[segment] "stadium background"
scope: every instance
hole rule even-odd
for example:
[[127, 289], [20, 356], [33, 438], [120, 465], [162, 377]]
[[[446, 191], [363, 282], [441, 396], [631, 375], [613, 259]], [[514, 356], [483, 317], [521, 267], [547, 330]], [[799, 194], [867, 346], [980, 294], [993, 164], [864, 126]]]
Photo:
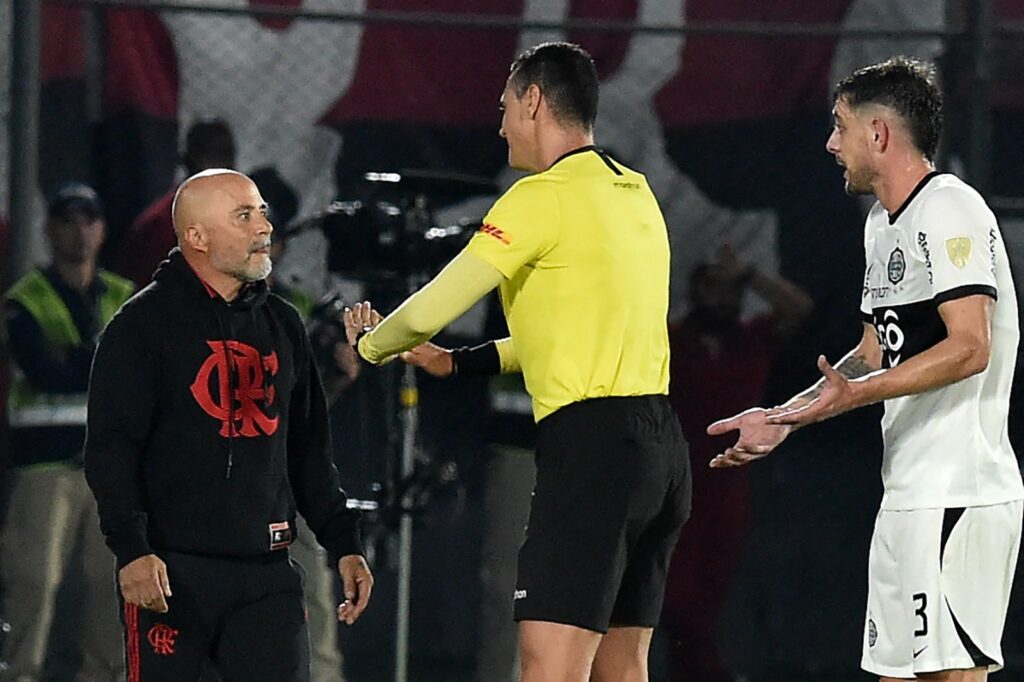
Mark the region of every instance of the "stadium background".
[[[283, 0], [182, 1], [157, 3], [41, 2], [38, 69], [9, 69], [31, 35], [16, 33], [15, 0], [0, 0], [0, 213], [13, 224], [4, 279], [45, 255], [41, 228], [43, 197], [65, 180], [82, 179], [96, 186], [108, 207], [111, 245], [137, 214], [175, 182], [178, 143], [190, 121], [202, 116], [221, 116], [234, 128], [240, 170], [273, 165], [300, 194], [300, 217], [315, 213], [365, 172], [418, 168], [486, 176], [505, 188], [517, 177], [506, 168], [497, 102], [510, 62], [520, 49], [545, 39], [572, 39], [593, 52], [603, 84], [597, 140], [625, 163], [646, 173], [664, 209], [673, 245], [673, 317], [684, 313], [686, 272], [727, 242], [766, 270], [779, 270], [813, 295], [816, 309], [799, 338], [774, 365], [770, 397], [780, 399], [815, 379], [814, 356], [838, 357], [859, 338], [858, 294], [863, 265], [861, 230], [865, 203], [842, 195], [840, 174], [823, 146], [830, 127], [830, 84], [854, 68], [898, 53], [939, 60], [947, 95], [947, 121], [940, 167], [959, 171], [988, 193], [1001, 216], [1012, 259], [1024, 263], [1018, 194], [1024, 194], [1024, 83], [1018, 67], [1024, 44], [1024, 2], [1017, 0], [775, 0]], [[794, 436], [783, 452], [753, 468], [755, 520], [720, 632], [731, 667], [750, 679], [857, 680], [867, 546], [880, 492], [877, 412], [864, 410]], [[425, 514], [416, 535], [413, 588], [412, 679], [464, 679], [477, 646], [474, 558], [481, 530], [475, 519], [474, 459], [484, 436], [474, 427], [478, 386], [436, 387], [427, 382], [424, 446], [462, 464], [465, 500]], [[352, 680], [387, 679], [364, 672], [388, 666], [392, 612], [386, 567], [382, 587], [364, 630], [349, 637], [345, 647]], [[306, 235], [281, 266], [301, 285], [319, 294], [325, 285], [319, 236]], [[1002, 680], [1024, 679], [1024, 606], [1015, 598], [1005, 639], [1009, 671]], [[38, 133], [19, 140], [18, 99], [38, 85]], [[480, 217], [492, 196], [445, 206], [444, 218]], [[32, 191], [12, 197], [9, 188], [28, 171]], [[38, 164], [16, 152], [38, 146]], [[1013, 431], [1020, 434], [1020, 401], [1015, 401]], [[337, 461], [346, 468], [344, 440]]]

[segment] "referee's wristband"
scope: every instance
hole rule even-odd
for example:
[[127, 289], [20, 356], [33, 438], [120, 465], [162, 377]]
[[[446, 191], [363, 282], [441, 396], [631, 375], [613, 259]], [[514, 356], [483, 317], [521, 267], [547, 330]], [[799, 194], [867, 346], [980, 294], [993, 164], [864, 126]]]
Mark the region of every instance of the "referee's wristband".
[[468, 375], [496, 375], [501, 373], [501, 360], [494, 340], [471, 348], [463, 347], [451, 350], [453, 374]]

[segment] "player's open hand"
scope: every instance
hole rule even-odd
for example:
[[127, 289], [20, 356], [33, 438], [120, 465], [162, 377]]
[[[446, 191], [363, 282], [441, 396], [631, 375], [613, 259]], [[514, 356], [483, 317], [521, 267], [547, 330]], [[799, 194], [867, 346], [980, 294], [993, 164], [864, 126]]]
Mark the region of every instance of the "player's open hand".
[[739, 431], [737, 442], [711, 460], [709, 466], [713, 468], [722, 468], [740, 466], [766, 456], [785, 440], [792, 428], [787, 425], [770, 424], [768, 419], [772, 412], [763, 408], [752, 408], [732, 417], [714, 422], [707, 429], [708, 435], [723, 435], [735, 430]]
[[118, 578], [122, 596], [127, 603], [160, 613], [166, 613], [169, 609], [167, 599], [172, 596], [166, 565], [156, 554], [149, 554], [138, 558], [121, 568], [118, 574]]
[[369, 601], [374, 581], [372, 574], [364, 558], [360, 555], [346, 555], [339, 560], [338, 568], [342, 581], [345, 599], [338, 607], [338, 620], [343, 621], [348, 625], [352, 625], [359, 617], [365, 609]]
[[349, 345], [355, 346], [360, 334], [373, 329], [381, 322], [382, 318], [381, 314], [372, 308], [370, 301], [358, 302], [351, 308], [346, 307], [343, 313], [346, 335]]
[[824, 355], [820, 355], [817, 364], [825, 379], [818, 397], [800, 406], [772, 411], [767, 420], [770, 425], [787, 425], [796, 427], [822, 421], [846, 412], [859, 406], [857, 381], [852, 382], [833, 368]]
[[421, 368], [432, 376], [444, 378], [450, 376], [454, 370], [454, 365], [451, 351], [430, 342], [426, 342], [408, 351], [401, 353], [400, 358], [408, 364]]

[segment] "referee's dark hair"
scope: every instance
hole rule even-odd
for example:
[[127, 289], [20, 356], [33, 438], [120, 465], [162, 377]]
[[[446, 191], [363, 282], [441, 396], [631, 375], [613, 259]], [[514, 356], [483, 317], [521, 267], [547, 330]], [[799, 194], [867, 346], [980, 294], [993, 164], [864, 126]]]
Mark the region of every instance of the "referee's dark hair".
[[556, 118], [563, 124], [582, 126], [587, 131], [592, 129], [597, 116], [599, 89], [597, 72], [591, 55], [578, 45], [565, 42], [546, 42], [530, 48], [517, 57], [511, 66], [510, 84], [514, 87], [517, 98], [522, 98], [530, 85], [537, 85]]
[[906, 122], [914, 144], [930, 161], [935, 158], [943, 122], [943, 104], [941, 91], [936, 83], [936, 69], [932, 63], [902, 56], [897, 56], [877, 64], [859, 69], [838, 83], [833, 93], [833, 102], [841, 99], [854, 110], [863, 105], [874, 104], [885, 106], [896, 112]]

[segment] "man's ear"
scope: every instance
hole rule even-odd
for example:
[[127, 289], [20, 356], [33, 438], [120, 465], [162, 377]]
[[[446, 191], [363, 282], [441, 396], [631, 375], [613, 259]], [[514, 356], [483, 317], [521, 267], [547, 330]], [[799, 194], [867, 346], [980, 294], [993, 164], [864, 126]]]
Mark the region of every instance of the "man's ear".
[[887, 148], [890, 142], [891, 130], [888, 123], [884, 118], [877, 117], [871, 120], [871, 138], [869, 143], [874, 150], [878, 152], [884, 152]]
[[531, 84], [528, 88], [523, 98], [526, 112], [531, 120], [536, 119], [541, 104], [542, 94], [539, 86], [535, 84]]
[[208, 252], [209, 246], [208, 232], [202, 223], [191, 223], [185, 228], [184, 235], [184, 240], [193, 251], [204, 253]]

